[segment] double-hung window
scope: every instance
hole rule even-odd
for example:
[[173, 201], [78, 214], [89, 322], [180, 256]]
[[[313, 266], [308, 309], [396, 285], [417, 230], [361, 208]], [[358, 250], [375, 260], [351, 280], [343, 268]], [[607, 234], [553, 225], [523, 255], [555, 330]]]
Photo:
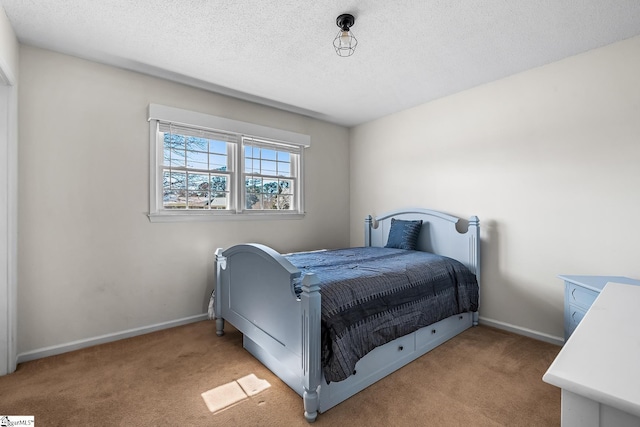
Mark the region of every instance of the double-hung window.
[[290, 145], [273, 143], [252, 138], [243, 138], [243, 165], [242, 180], [244, 184], [243, 193], [243, 206], [245, 210], [294, 210], [298, 202], [300, 154], [301, 148]]
[[149, 218], [153, 221], [197, 220], [229, 217], [238, 218], [298, 218], [304, 213], [303, 174], [303, 152], [310, 144], [309, 136], [282, 130], [159, 105], [151, 104], [149, 110], [151, 159], [150, 184], [150, 207]]

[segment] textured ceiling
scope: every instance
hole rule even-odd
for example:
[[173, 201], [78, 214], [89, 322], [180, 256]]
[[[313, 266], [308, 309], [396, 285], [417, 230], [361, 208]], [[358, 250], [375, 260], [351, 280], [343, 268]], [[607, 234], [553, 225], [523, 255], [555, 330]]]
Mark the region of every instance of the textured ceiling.
[[[154, 0], [0, 0], [20, 42], [170, 79], [348, 126], [352, 126], [516, 73], [640, 34], [640, 0], [494, 0], [474, 1], [452, 0]], [[340, 13], [351, 13], [357, 18], [352, 31], [359, 41], [355, 54], [345, 59], [336, 55], [331, 42], [339, 30], [334, 21]]]

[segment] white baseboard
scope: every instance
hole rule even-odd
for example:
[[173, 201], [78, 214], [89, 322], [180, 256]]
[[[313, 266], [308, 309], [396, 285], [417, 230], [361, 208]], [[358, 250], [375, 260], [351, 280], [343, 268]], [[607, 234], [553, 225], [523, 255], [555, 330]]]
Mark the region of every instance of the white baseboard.
[[209, 319], [206, 313], [156, 324], [90, 338], [75, 341], [68, 343], [42, 348], [19, 354], [17, 358], [17, 363], [21, 363], [50, 356], [56, 355], [84, 348], [132, 337], [174, 327]]
[[[200, 321], [208, 319], [208, 315], [206, 313], [175, 320], [147, 326], [104, 335], [43, 348], [19, 354], [17, 358], [17, 363], [21, 363], [46, 357], [60, 354], [93, 346], [149, 333]], [[564, 344], [564, 338], [553, 336], [536, 331], [480, 316], [479, 319], [480, 324], [508, 331], [542, 341], [561, 346]]]
[[535, 339], [557, 345], [562, 346], [564, 345], [564, 338], [546, 334], [526, 328], [487, 318], [480, 316], [479, 319], [479, 323], [484, 325], [493, 327], [504, 330]]

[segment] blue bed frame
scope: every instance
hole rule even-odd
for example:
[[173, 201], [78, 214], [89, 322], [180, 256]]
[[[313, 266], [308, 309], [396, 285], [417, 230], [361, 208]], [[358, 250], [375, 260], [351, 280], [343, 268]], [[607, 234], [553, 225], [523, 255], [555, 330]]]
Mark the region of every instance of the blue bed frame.
[[[303, 397], [304, 415], [308, 422], [313, 422], [319, 413], [327, 410], [424, 354], [478, 322], [478, 312], [455, 315], [374, 349], [357, 363], [354, 373], [344, 381], [327, 383], [324, 379], [321, 367], [320, 344], [321, 297], [317, 278], [314, 274], [305, 275], [302, 284], [302, 294], [297, 298], [292, 281], [301, 274], [285, 257], [269, 247], [258, 244], [243, 244], [216, 251], [216, 293], [215, 306], [217, 336], [223, 335], [225, 319], [243, 333], [243, 346], [283, 381]], [[478, 216], [469, 218], [467, 231], [462, 233], [457, 230], [458, 218], [439, 212], [423, 209], [410, 209], [390, 212], [375, 218], [369, 216], [365, 221], [365, 246], [383, 247], [386, 242], [392, 218], [407, 220], [423, 219], [417, 250], [430, 252], [456, 259], [466, 265], [476, 276], [480, 284], [480, 233]]]

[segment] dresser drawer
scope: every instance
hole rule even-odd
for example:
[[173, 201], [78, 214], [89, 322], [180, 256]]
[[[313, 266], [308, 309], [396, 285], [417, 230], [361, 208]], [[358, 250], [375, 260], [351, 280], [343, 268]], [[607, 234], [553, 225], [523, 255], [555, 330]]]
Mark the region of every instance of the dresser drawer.
[[564, 318], [565, 340], [569, 338], [576, 328], [577, 326], [586, 314], [587, 310], [577, 307], [574, 305], [569, 305], [565, 307]]
[[567, 304], [581, 308], [585, 311], [591, 306], [599, 294], [599, 293], [579, 286], [568, 282], [567, 293]]
[[568, 314], [568, 318], [569, 324], [572, 330], [578, 325], [586, 314], [586, 310], [580, 308], [570, 304]]

